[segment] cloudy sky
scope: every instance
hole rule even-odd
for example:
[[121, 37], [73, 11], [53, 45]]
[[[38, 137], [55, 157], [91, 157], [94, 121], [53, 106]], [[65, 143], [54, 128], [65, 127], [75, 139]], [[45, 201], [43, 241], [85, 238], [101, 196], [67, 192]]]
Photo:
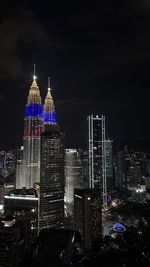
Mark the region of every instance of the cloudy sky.
[[30, 84], [32, 80], [34, 61], [36, 65], [36, 70], [42, 97], [44, 98], [47, 90], [47, 76], [51, 77], [52, 94], [55, 100], [58, 120], [66, 134], [66, 147], [77, 147], [85, 146], [87, 138], [87, 114], [105, 114], [106, 120], [107, 136], [114, 140], [116, 144], [129, 144], [150, 151], [150, 136], [149, 117], [150, 95], [150, 0], [128, 0], [124, 1], [98, 0], [89, 3], [83, 4], [81, 0], [71, 1], [34, 1], [30, 0], [18, 1], [5, 0], [0, 9], [0, 108], [1, 124], [0, 149], [11, 148], [22, 145], [24, 109]]

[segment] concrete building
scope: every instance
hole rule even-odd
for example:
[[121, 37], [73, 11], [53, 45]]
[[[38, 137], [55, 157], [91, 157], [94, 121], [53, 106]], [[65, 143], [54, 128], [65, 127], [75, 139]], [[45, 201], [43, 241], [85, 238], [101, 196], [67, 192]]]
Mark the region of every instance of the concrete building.
[[95, 189], [75, 189], [74, 196], [74, 224], [75, 230], [79, 231], [85, 243], [85, 248], [90, 249], [93, 243], [102, 237], [102, 214], [101, 210], [102, 206], [101, 199], [101, 190]]

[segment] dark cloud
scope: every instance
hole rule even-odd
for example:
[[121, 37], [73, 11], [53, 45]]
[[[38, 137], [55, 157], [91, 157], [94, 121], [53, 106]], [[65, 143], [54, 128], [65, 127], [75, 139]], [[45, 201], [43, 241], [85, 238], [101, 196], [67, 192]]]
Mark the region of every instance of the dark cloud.
[[26, 55], [26, 51], [20, 51], [21, 49], [20, 47], [28, 46], [32, 49], [31, 53], [34, 53], [34, 47], [39, 45], [41, 49], [44, 49], [45, 45], [48, 41], [48, 35], [46, 31], [43, 26], [38, 23], [34, 18], [33, 14], [28, 11], [23, 9], [13, 8], [11, 16], [3, 19], [0, 24], [0, 59], [1, 57], [0, 64], [0, 79], [2, 80], [11, 79], [15, 80], [25, 78], [24, 68], [24, 64], [22, 58], [22, 53]]

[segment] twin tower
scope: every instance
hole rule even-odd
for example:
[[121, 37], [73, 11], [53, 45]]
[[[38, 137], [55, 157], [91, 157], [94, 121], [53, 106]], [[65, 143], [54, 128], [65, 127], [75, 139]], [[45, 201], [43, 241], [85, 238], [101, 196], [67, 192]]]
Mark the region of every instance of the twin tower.
[[39, 87], [36, 81], [36, 77], [33, 75], [33, 81], [31, 86], [29, 90], [28, 100], [25, 109], [24, 129], [23, 146], [23, 157], [21, 161], [20, 171], [16, 173], [16, 189], [20, 189], [24, 187], [29, 188], [33, 188], [34, 184], [40, 182], [41, 155], [41, 138], [42, 134], [46, 131], [47, 126], [52, 127], [57, 125], [55, 108], [53, 99], [51, 94], [50, 83], [49, 79], [48, 85], [48, 89], [44, 104], [44, 107], [42, 104]]

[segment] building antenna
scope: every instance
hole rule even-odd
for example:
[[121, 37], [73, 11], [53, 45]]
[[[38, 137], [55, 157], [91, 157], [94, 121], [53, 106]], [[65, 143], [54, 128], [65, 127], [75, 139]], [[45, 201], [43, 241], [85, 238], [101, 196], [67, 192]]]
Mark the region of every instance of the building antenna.
[[34, 71], [33, 80], [36, 81], [36, 77], [37, 78], [35, 74], [36, 74], [36, 64], [34, 62]]
[[48, 77], [48, 88], [50, 91], [50, 77]]

